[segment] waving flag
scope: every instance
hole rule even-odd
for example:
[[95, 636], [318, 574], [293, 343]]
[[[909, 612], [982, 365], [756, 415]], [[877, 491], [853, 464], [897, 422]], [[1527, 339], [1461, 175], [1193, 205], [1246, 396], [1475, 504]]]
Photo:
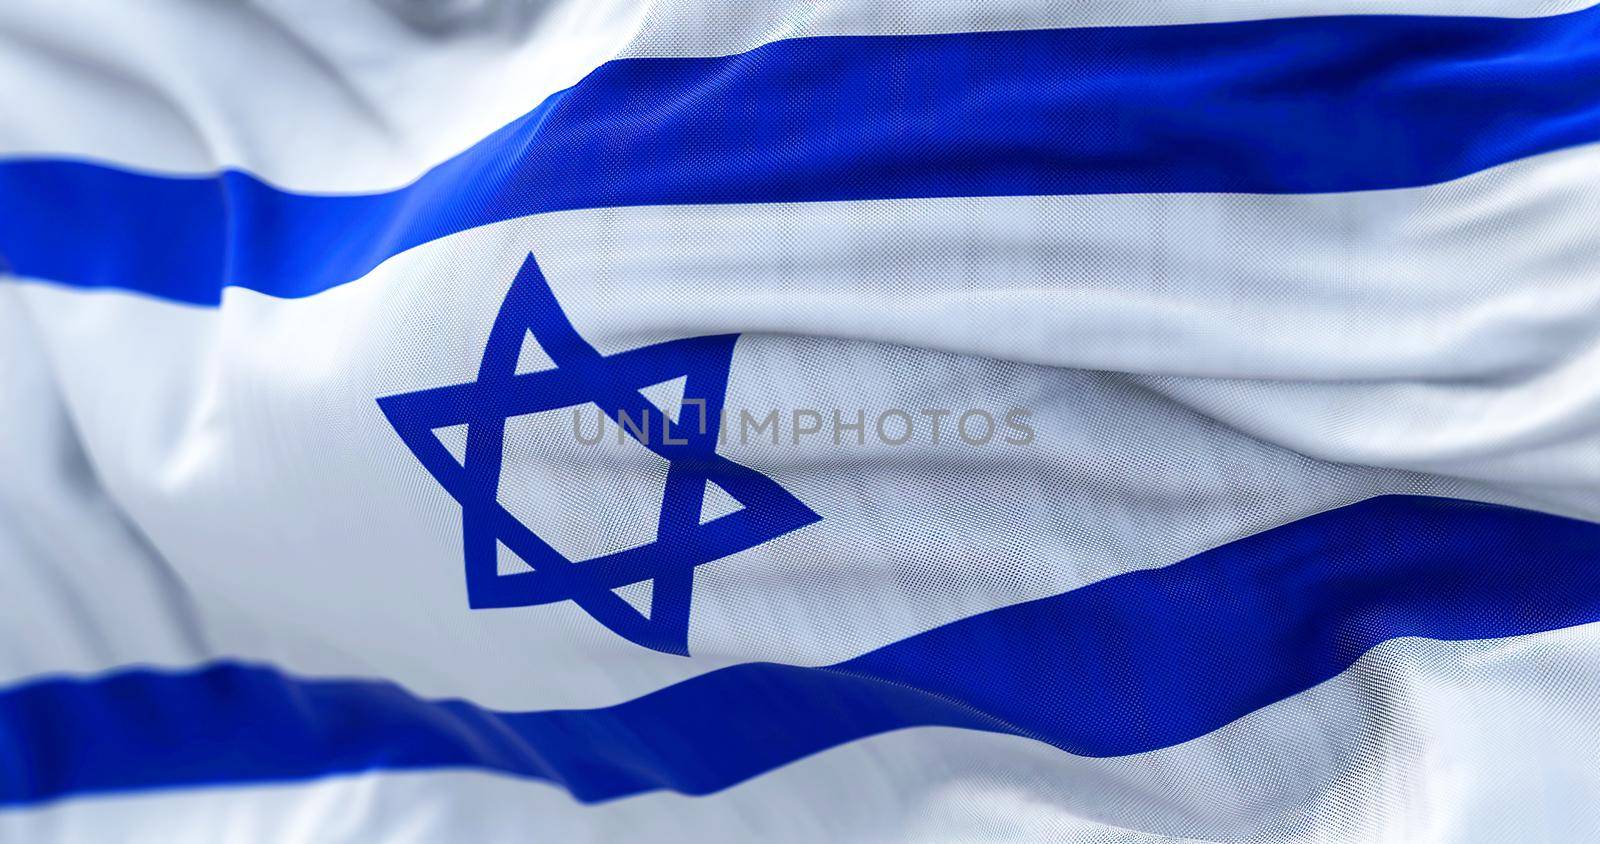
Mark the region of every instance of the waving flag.
[[649, 0], [49, 3], [0, 5], [0, 840], [26, 841], [1583, 841], [1600, 837], [1600, 112], [1600, 10], [1580, 0], [1081, 1]]

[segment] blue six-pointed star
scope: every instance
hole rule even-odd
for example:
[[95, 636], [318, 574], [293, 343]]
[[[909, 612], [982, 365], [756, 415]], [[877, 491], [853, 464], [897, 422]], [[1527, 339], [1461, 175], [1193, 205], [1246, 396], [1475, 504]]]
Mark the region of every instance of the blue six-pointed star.
[[[468, 605], [475, 608], [528, 606], [571, 600], [612, 631], [637, 644], [667, 653], [686, 654], [695, 567], [767, 542], [818, 520], [819, 516], [771, 478], [716, 453], [736, 335], [703, 336], [670, 341], [603, 356], [573, 328], [531, 253], [523, 264], [494, 322], [475, 381], [379, 398], [377, 403], [404, 442], [427, 470], [461, 505]], [[595, 402], [625, 433], [669, 462], [655, 538], [651, 542], [585, 561], [568, 560], [498, 502], [506, 423], [511, 417], [580, 405]], [[650, 418], [652, 406], [639, 389], [684, 377], [684, 405], [703, 403], [694, 414], [687, 410], [655, 427], [637, 425]], [[708, 481], [726, 491], [742, 508], [702, 523], [702, 505]], [[524, 335], [530, 331], [555, 366], [536, 372], [516, 372]], [[464, 423], [467, 427], [464, 461], [458, 461], [433, 432]], [[651, 584], [648, 612], [641, 611], [614, 590], [648, 580]], [[496, 543], [503, 543], [533, 570], [501, 574]]]

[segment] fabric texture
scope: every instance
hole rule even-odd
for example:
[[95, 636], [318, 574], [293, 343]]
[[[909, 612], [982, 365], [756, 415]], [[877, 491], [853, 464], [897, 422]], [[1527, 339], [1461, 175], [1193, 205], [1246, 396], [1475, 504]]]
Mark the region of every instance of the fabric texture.
[[633, 0], [19, 2], [0, 10], [0, 551], [0, 841], [882, 841], [1573, 842], [1600, 834], [1600, 237], [1600, 8], [1579, 0], [1379, 0], [991, 2]]

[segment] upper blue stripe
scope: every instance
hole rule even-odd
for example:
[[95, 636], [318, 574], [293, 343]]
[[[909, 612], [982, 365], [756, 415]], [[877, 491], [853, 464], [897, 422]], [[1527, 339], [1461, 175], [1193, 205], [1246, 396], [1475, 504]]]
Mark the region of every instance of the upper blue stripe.
[[293, 679], [268, 668], [229, 664], [178, 674], [134, 671], [91, 680], [50, 680], [0, 692], [0, 804], [37, 802], [74, 794], [303, 778], [374, 769], [469, 767], [549, 780], [589, 802], [665, 788], [694, 795], [711, 792], [836, 745], [904, 727], [942, 725], [1026, 736], [1074, 753], [1095, 756], [1131, 754], [1180, 744], [1332, 677], [1380, 642], [1406, 636], [1459, 640], [1526, 634], [1600, 620], [1600, 525], [1523, 510], [1447, 499], [1393, 496], [1373, 499], [1263, 532], [1164, 568], [1124, 574], [1057, 596], [978, 614], [824, 669], [751, 663], [713, 671], [616, 706], [586, 710], [499, 714], [462, 701], [423, 701], [386, 682]]
[[564, 209], [657, 204], [807, 201], [918, 197], [1153, 192], [1307, 193], [1402, 187], [1436, 183], [1537, 153], [1600, 140], [1600, 8], [1556, 17], [1521, 19], [1381, 16], [1314, 18], [1211, 24], [908, 36], [827, 37], [782, 41], [729, 57], [617, 59], [403, 190], [371, 195], [306, 195], [279, 190], [243, 172], [188, 178], [144, 175], [81, 162], [30, 159], [0, 163], [0, 253], [17, 274], [84, 287], [116, 287], [196, 304], [217, 304], [226, 284], [283, 297], [307, 296], [362, 276], [391, 255], [454, 232], [499, 220]]

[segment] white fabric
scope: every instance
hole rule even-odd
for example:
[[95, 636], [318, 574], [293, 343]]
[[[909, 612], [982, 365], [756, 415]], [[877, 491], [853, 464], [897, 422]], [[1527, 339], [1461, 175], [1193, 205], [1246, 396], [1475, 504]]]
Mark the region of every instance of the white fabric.
[[[1184, 195], [943, 199], [594, 210], [503, 221], [416, 248], [347, 285], [297, 301], [231, 288], [217, 310], [20, 279], [0, 289], [0, 686], [149, 665], [184, 668], [222, 657], [265, 662], [301, 676], [393, 679], [415, 693], [512, 710], [608, 705], [737, 661], [828, 664], [966, 616], [1165, 563], [1318, 512], [1385, 492], [1451, 495], [1600, 519], [1600, 318], [1600, 147], [1555, 152], [1428, 188], [1315, 196]], [[0, 838], [28, 841], [482, 840], [835, 841], [1490, 841], [1594, 837], [1600, 633], [1592, 626], [1495, 642], [1388, 642], [1336, 679], [1178, 747], [1115, 759], [1080, 759], [1028, 740], [941, 729], [906, 730], [833, 749], [707, 798], [654, 793], [586, 807], [545, 784], [459, 771], [374, 774], [312, 782], [91, 797], [0, 813]], [[1553, 15], [1589, 5], [1575, 0], [1292, 0], [1288, 2], [876, 3], [491, 3], [24, 3], [0, 5], [0, 103], [50, 103], [50, 113], [0, 113], [0, 154], [81, 157], [171, 173], [244, 167], [286, 187], [311, 191], [373, 190], [404, 184], [614, 55], [721, 55], [782, 37], [1160, 23], [1342, 13]], [[722, 454], [767, 473], [825, 516], [809, 528], [701, 568], [687, 659], [646, 651], [611, 634], [571, 604], [468, 612], [457, 504], [422, 470], [379, 412], [376, 397], [471, 380], [507, 285], [531, 250], [580, 333], [607, 353], [681, 336], [739, 331], [728, 400], [735, 409], [1031, 408], [1038, 438], [1030, 447], [938, 445], [729, 444]], [[571, 473], [513, 447], [504, 487], [514, 506], [576, 553], [599, 553], [649, 536], [647, 506], [594, 521], [599, 503], [648, 501], [661, 467], [617, 452], [612, 476]], [[585, 460], [544, 431], [543, 459]]]
[[[227, 607], [204, 627], [221, 655], [268, 659], [300, 673], [391, 677], [428, 696], [461, 695], [510, 709], [608, 704], [732, 660], [828, 664], [975, 612], [1063, 591], [1121, 571], [1166, 563], [1292, 519], [1383, 492], [1423, 492], [1520, 503], [1582, 516], [1600, 512], [1592, 409], [1600, 382], [1581, 383], [1600, 295], [1592, 283], [1600, 258], [1583, 222], [1597, 195], [1593, 147], [1536, 158], [1444, 185], [1400, 191], [1295, 197], [1213, 195], [1061, 197], [613, 209], [537, 216], [483, 227], [396, 256], [368, 277], [303, 300], [281, 300], [233, 288], [219, 310], [30, 283], [21, 289], [99, 476], [205, 606]], [[691, 636], [692, 663], [639, 650], [614, 638], [570, 604], [457, 615], [464, 602], [458, 507], [417, 465], [376, 407], [376, 397], [472, 380], [503, 291], [531, 249], [580, 332], [607, 353], [674, 337], [740, 331], [728, 401], [761, 417], [770, 409], [984, 408], [1032, 408], [1040, 437], [1027, 449], [928, 442], [836, 448], [826, 435], [799, 444], [729, 443], [723, 454], [767, 472], [827, 515], [821, 524], [700, 570]], [[565, 418], [542, 448], [513, 452], [501, 488], [528, 491], [513, 509], [563, 523], [579, 548], [623, 548], [650, 532], [645, 509], [603, 524], [588, 505], [661, 485], [653, 462], [606, 461], [631, 470], [577, 498], [551, 496], [552, 468], [590, 460], [568, 435], [566, 457], [550, 459]], [[0, 669], [9, 678], [173, 659], [166, 651], [68, 659], [43, 647]], [[563, 683], [489, 669], [532, 652], [559, 665]], [[349, 613], [349, 594], [368, 598], [367, 612]], [[834, 378], [811, 377], [824, 360]]]

